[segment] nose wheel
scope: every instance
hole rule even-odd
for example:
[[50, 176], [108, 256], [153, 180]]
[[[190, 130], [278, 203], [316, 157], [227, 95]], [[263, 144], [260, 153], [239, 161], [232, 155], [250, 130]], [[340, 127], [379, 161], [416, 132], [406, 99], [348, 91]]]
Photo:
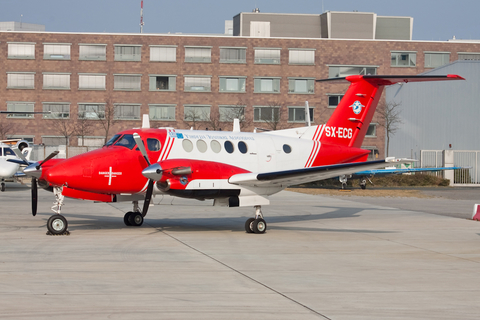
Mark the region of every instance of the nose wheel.
[[130, 226], [141, 226], [143, 223], [144, 219], [141, 213], [139, 212], [135, 212], [129, 211], [131, 212], [127, 212], [124, 216], [124, 221], [125, 225]]
[[267, 226], [267, 225], [263, 217], [261, 210], [261, 206], [255, 206], [256, 211], [255, 216], [255, 218], [249, 218], [245, 223], [245, 231], [248, 233], [262, 234], [266, 232]]
[[55, 214], [48, 219], [47, 224], [47, 228], [50, 234], [53, 235], [59, 235], [68, 234], [67, 227], [68, 229], [68, 223], [65, 217], [59, 214]]

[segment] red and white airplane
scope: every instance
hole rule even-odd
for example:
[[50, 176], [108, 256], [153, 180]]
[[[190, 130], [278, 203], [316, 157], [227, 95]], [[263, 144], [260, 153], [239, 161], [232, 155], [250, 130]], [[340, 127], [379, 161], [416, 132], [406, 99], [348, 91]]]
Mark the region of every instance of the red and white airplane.
[[[214, 205], [235, 206], [251, 206], [255, 208], [255, 216], [245, 222], [246, 233], [264, 233], [267, 228], [260, 206], [269, 204], [268, 196], [278, 192], [289, 186], [382, 167], [401, 160], [366, 161], [370, 150], [360, 149], [368, 127], [371, 121], [384, 87], [399, 82], [410, 82], [464, 79], [458, 75], [435, 76], [398, 76], [356, 75], [343, 78], [320, 80], [325, 81], [347, 80], [351, 83], [340, 103], [326, 124], [260, 133], [240, 132], [237, 125], [232, 132], [180, 130], [165, 128], [154, 129], [148, 128], [125, 130], [115, 135], [103, 148], [66, 159], [51, 159], [54, 155], [28, 167], [23, 171], [32, 178], [32, 213], [36, 215], [37, 183], [44, 188], [52, 187], [57, 199], [53, 209], [55, 213], [47, 222], [47, 228], [53, 234], [61, 234], [67, 231], [67, 220], [59, 213], [65, 197], [106, 202], [133, 201], [133, 210], [124, 214], [125, 225], [140, 226], [143, 222], [153, 194], [165, 193], [175, 196], [202, 200], [214, 198]], [[138, 206], [138, 200], [144, 200], [143, 211]], [[405, 158], [404, 163], [413, 161]]]

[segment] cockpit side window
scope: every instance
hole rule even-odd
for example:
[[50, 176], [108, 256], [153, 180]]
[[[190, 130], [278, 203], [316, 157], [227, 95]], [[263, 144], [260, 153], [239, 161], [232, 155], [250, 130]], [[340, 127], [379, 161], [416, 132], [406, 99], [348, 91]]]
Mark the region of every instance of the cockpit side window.
[[136, 145], [136, 143], [134, 139], [132, 134], [124, 134], [115, 144], [115, 146], [121, 146], [126, 147], [130, 149], [133, 149]]
[[160, 144], [159, 140], [152, 138], [147, 138], [147, 146], [149, 151], [159, 151], [161, 148], [161, 142]]
[[121, 136], [120, 134], [117, 134], [113, 136], [105, 145], [106, 146], [110, 146], [114, 144]]
[[7, 156], [15, 156], [15, 154], [11, 148], [4, 148], [4, 155]]

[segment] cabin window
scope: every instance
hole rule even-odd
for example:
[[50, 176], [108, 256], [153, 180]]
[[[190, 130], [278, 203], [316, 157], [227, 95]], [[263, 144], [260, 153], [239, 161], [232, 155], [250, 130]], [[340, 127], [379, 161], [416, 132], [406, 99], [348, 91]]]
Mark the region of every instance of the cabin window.
[[193, 144], [190, 140], [186, 139], [185, 138], [182, 142], [182, 145], [185, 151], [187, 152], [191, 152], [193, 149]]
[[247, 147], [246, 143], [242, 141], [241, 140], [238, 144], [238, 148], [241, 153], [243, 154], [247, 153], [248, 148]]
[[234, 151], [234, 145], [229, 141], [225, 141], [224, 146], [225, 150], [229, 153], [233, 153]]
[[205, 141], [203, 140], [198, 140], [196, 144], [197, 145], [197, 149], [202, 153], [205, 153], [207, 150], [207, 145]]
[[291, 153], [292, 150], [290, 146], [286, 144], [284, 144], [283, 147], [283, 151], [288, 154]]
[[218, 153], [221, 151], [221, 144], [216, 140], [212, 140], [210, 144], [210, 146], [213, 152]]

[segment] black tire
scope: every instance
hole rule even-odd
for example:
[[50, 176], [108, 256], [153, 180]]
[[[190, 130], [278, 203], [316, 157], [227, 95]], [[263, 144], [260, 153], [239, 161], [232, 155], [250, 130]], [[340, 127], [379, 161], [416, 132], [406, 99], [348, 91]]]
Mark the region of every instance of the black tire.
[[55, 235], [57, 235], [62, 234], [66, 232], [68, 227], [68, 223], [65, 217], [61, 215], [57, 214], [50, 217], [47, 222], [47, 228], [49, 232]]
[[255, 219], [252, 225], [253, 229], [253, 232], [256, 234], [261, 234], [265, 233], [266, 229], [267, 229], [267, 225], [264, 219]]
[[1, 192], [4, 192], [6, 188], [5, 182], [4, 184], [2, 181], [1, 186]]
[[132, 226], [130, 222], [129, 221], [130, 215], [134, 213], [132, 212], [127, 212], [124, 216], [124, 224], [127, 226]]
[[253, 228], [253, 223], [255, 220], [254, 218], [250, 218], [246, 220], [245, 225], [245, 229], [246, 233], [254, 233]]
[[360, 185], [361, 189], [366, 189], [366, 185], [364, 184], [362, 184]]
[[139, 212], [132, 212], [128, 219], [129, 223], [133, 226], [140, 226], [142, 225], [144, 220], [142, 214]]

